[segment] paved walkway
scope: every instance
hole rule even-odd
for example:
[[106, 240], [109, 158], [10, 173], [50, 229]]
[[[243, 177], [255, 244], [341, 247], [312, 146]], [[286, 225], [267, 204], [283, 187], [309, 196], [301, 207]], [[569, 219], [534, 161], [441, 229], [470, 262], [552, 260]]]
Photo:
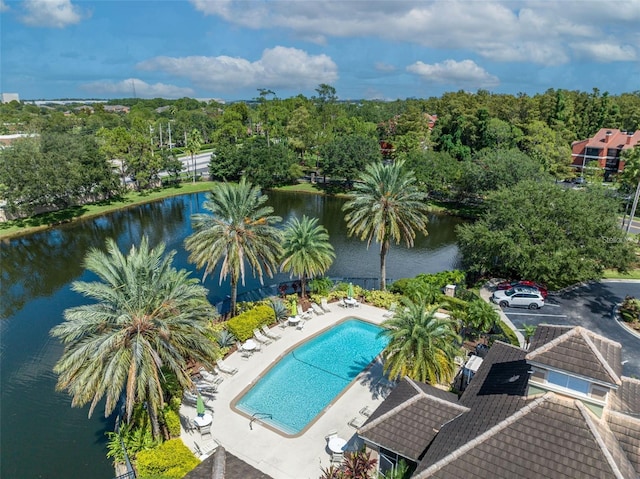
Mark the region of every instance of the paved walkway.
[[[331, 312], [320, 316], [314, 316], [301, 331], [289, 326], [284, 331], [278, 327], [273, 330], [283, 337], [244, 360], [237, 352], [224, 360], [231, 367], [238, 368], [239, 372], [232, 376], [226, 375], [209, 407], [213, 410], [212, 436], [229, 452], [276, 479], [317, 479], [321, 474], [321, 467], [328, 467], [330, 458], [324, 438], [330, 430], [337, 430], [338, 435], [348, 440], [350, 448], [357, 448], [355, 430], [347, 424], [365, 405], [374, 410], [391, 391], [385, 381], [379, 382], [382, 377], [382, 366], [378, 363], [357, 377], [338, 399], [334, 401], [308, 430], [296, 438], [287, 438], [254, 421], [250, 429], [250, 419], [232, 410], [229, 404], [252, 384], [287, 352], [302, 342], [348, 317], [355, 317], [379, 324], [384, 320], [384, 310], [365, 305], [356, 308], [342, 309], [335, 303], [330, 303]], [[180, 436], [187, 447], [194, 450], [194, 443], [198, 444], [202, 441], [198, 431], [188, 431], [183, 428]], [[192, 420], [196, 415], [195, 408], [184, 404], [180, 411], [183, 421]]]

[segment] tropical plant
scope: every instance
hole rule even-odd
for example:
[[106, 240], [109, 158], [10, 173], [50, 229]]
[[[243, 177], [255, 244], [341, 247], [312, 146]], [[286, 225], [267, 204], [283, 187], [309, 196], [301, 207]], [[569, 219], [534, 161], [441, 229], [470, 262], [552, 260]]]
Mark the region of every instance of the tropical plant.
[[635, 298], [631, 296], [626, 296], [625, 299], [619, 308], [620, 315], [625, 322], [632, 322], [640, 320], [640, 300]]
[[380, 289], [384, 290], [386, 286], [386, 259], [392, 240], [397, 244], [404, 240], [407, 247], [413, 247], [416, 230], [426, 235], [427, 215], [426, 194], [419, 191], [413, 172], [405, 170], [403, 161], [388, 165], [377, 163], [370, 164], [354, 186], [355, 191], [349, 201], [343, 206], [348, 233], [367, 241], [368, 248], [373, 240], [380, 243]]
[[195, 263], [198, 268], [205, 268], [205, 275], [212, 273], [221, 262], [220, 275], [220, 282], [230, 276], [231, 290], [231, 315], [237, 314], [236, 306], [238, 281], [245, 281], [246, 262], [262, 283], [264, 272], [272, 278], [277, 266], [277, 260], [281, 254], [282, 235], [273, 225], [281, 221], [280, 217], [272, 215], [274, 208], [264, 205], [268, 198], [260, 193], [260, 189], [243, 179], [237, 184], [221, 183], [214, 187], [202, 207], [214, 214], [197, 214], [192, 217], [195, 232], [185, 239], [185, 247], [190, 252], [189, 261]]
[[216, 340], [220, 348], [227, 348], [233, 346], [237, 340], [233, 334], [229, 330], [224, 329], [219, 331], [216, 336]]
[[342, 479], [370, 479], [376, 469], [377, 459], [371, 459], [371, 452], [367, 452], [363, 449], [358, 451], [346, 453], [343, 463]]
[[202, 137], [200, 133], [197, 129], [193, 129], [187, 136], [185, 148], [185, 152], [189, 154], [191, 158], [192, 168], [192, 178], [194, 183], [196, 180], [196, 167], [194, 158], [196, 154], [198, 154], [202, 146]]
[[275, 318], [277, 322], [285, 321], [289, 315], [289, 310], [285, 303], [280, 299], [273, 299], [271, 302], [271, 306], [274, 312]]
[[136, 467], [138, 472], [138, 476], [142, 479], [148, 478], [179, 479], [183, 478], [187, 473], [195, 468], [200, 462], [184, 444], [180, 439], [171, 439], [150, 450], [141, 451], [136, 457]]
[[334, 248], [329, 241], [329, 235], [325, 227], [318, 224], [318, 219], [303, 215], [302, 219], [292, 218], [287, 224], [284, 231], [283, 258], [281, 266], [281, 270], [297, 275], [300, 279], [302, 299], [306, 297], [306, 284], [307, 278], [322, 274], [326, 272], [335, 258]]
[[322, 296], [327, 295], [333, 286], [333, 282], [330, 278], [324, 277], [318, 277], [313, 279], [309, 283], [309, 287], [311, 292], [318, 295]]
[[470, 301], [466, 311], [466, 325], [481, 333], [487, 333], [492, 329], [499, 319], [499, 315], [498, 314], [491, 304], [481, 299]]
[[537, 326], [533, 325], [523, 324], [523, 330], [526, 347], [528, 348], [530, 343], [531, 338], [533, 337], [537, 328]]
[[461, 339], [455, 332], [453, 324], [450, 320], [436, 318], [437, 307], [427, 308], [427, 304], [424, 299], [414, 302], [406, 298], [402, 298], [403, 307], [397, 309], [395, 315], [381, 324], [385, 328], [380, 334], [385, 336], [390, 340], [383, 352], [384, 369], [392, 379], [407, 376], [415, 380], [432, 383], [444, 383], [449, 381], [453, 378], [455, 371], [454, 358], [458, 355]]
[[240, 341], [244, 341], [252, 337], [254, 329], [259, 328], [264, 325], [269, 325], [275, 322], [274, 311], [269, 305], [261, 304], [248, 311], [243, 312], [226, 322], [227, 329]]
[[133, 245], [127, 257], [122, 254], [113, 239], [106, 240], [107, 253], [94, 248], [86, 255], [85, 267], [99, 277], [100, 281], [91, 282], [75, 281], [72, 286], [73, 290], [97, 302], [70, 308], [64, 311], [65, 321], [51, 330], [51, 335], [61, 340], [65, 346], [64, 353], [53, 369], [59, 375], [56, 390], [67, 390], [72, 397], [72, 407], [81, 406], [90, 403], [89, 417], [104, 398], [106, 417], [112, 412], [124, 393], [127, 422], [131, 419], [135, 404], [144, 403], [152, 426], [153, 437], [157, 438], [160, 434], [158, 414], [164, 405], [164, 395], [161, 367], [173, 373], [184, 389], [192, 386], [186, 363], [192, 359], [210, 365], [216, 349], [207, 336], [211, 306], [207, 299], [207, 291], [185, 270], [176, 270], [172, 265], [175, 250], [164, 255], [166, 245], [162, 243], [151, 249], [145, 236], [138, 249]]

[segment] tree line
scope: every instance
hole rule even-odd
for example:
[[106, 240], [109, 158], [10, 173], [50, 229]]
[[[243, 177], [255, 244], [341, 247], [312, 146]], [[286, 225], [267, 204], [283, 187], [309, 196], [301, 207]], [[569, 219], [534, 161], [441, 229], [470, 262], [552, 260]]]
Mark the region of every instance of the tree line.
[[213, 180], [238, 180], [244, 173], [265, 188], [293, 183], [303, 175], [343, 181], [348, 185], [370, 163], [381, 160], [403, 160], [416, 172], [420, 188], [432, 197], [470, 202], [501, 186], [508, 186], [526, 177], [565, 179], [572, 175], [570, 142], [591, 136], [601, 127], [635, 130], [640, 123], [640, 91], [613, 96], [594, 89], [591, 93], [552, 89], [534, 96], [494, 94], [482, 89], [474, 93], [458, 91], [427, 99], [339, 101], [335, 88], [322, 83], [311, 98], [300, 95], [282, 100], [271, 90], [260, 89], [254, 100], [227, 104], [190, 99], [166, 100], [121, 99], [107, 102], [130, 107], [129, 113], [106, 111], [103, 103], [73, 107], [64, 104], [44, 107], [15, 102], [0, 105], [3, 133], [26, 132], [38, 135], [18, 141], [0, 152], [0, 193], [11, 212], [31, 214], [40, 207], [61, 208], [89, 198], [118, 195], [124, 177], [132, 178], [137, 189], [157, 187], [161, 170], [178, 180], [183, 166], [176, 158], [205, 148], [213, 151], [209, 172]]

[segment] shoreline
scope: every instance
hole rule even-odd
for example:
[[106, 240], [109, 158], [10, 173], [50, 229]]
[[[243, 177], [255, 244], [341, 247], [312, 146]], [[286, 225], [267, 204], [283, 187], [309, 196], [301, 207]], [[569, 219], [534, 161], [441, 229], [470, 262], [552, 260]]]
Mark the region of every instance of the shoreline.
[[[194, 183], [182, 183], [178, 186], [169, 187], [141, 192], [134, 191], [113, 200], [74, 206], [64, 209], [0, 223], [0, 241], [5, 241], [52, 229], [61, 225], [94, 218], [114, 212], [128, 209], [142, 204], [149, 203], [171, 197], [207, 191], [218, 182], [214, 181], [202, 181]], [[298, 184], [266, 190], [288, 193], [341, 197], [348, 197], [346, 193], [331, 194], [318, 189], [307, 183], [298, 183]], [[447, 208], [440, 202], [430, 201], [428, 210], [433, 213], [470, 218], [474, 218], [469, 213], [455, 208]]]

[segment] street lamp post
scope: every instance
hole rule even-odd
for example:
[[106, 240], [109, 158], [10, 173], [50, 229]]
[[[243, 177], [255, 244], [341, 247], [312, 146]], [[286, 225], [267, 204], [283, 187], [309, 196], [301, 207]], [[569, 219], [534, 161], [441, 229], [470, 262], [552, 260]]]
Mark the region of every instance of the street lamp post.
[[628, 224], [627, 225], [625, 233], [628, 235], [631, 227], [631, 225], [635, 216], [636, 209], [640, 195], [640, 181], [639, 179], [638, 184], [638, 185], [636, 189], [635, 195], [631, 211]]

